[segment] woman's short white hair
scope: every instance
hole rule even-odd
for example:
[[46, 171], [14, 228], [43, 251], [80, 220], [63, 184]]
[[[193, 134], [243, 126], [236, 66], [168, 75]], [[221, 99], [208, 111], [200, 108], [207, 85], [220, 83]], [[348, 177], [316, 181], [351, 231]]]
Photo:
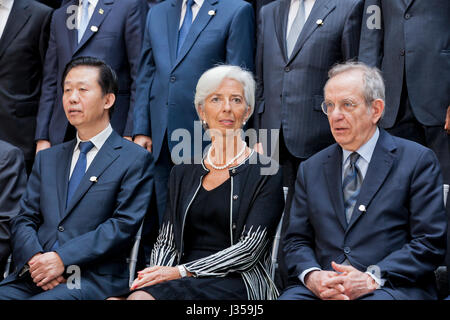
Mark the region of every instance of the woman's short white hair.
[[204, 107], [206, 97], [213, 93], [220, 85], [224, 79], [230, 79], [235, 80], [242, 84], [244, 92], [244, 96], [247, 106], [250, 110], [248, 118], [251, 116], [254, 110], [255, 100], [255, 88], [256, 84], [254, 79], [252, 73], [238, 66], [228, 65], [219, 65], [208, 70], [202, 74], [197, 83], [194, 102], [197, 114], [199, 115], [198, 111], [198, 107]]

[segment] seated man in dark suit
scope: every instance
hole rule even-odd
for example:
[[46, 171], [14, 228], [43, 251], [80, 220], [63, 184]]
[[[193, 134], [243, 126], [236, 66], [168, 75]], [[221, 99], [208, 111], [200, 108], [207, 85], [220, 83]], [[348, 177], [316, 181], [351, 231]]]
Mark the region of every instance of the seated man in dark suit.
[[[19, 210], [19, 200], [25, 189], [26, 183], [26, 176], [23, 152], [19, 149], [6, 142], [0, 140], [0, 271], [4, 270], [5, 263], [10, 253], [10, 233], [9, 222], [11, 218], [18, 214]], [[3, 273], [0, 275], [0, 279], [3, 277]]]
[[323, 150], [301, 164], [297, 176], [294, 195], [284, 247], [286, 260], [292, 285], [282, 294], [281, 299], [437, 299], [433, 270], [442, 263], [445, 254], [447, 222], [443, 203], [442, 178], [437, 158], [431, 150], [416, 143], [392, 136], [376, 126], [384, 111], [384, 84], [380, 72], [361, 63], [349, 62], [332, 68], [324, 89], [325, 97], [322, 107], [328, 118], [332, 133], [337, 143]]
[[[133, 143], [126, 140], [113, 130], [110, 124], [110, 114], [117, 92], [117, 78], [113, 70], [102, 61], [89, 57], [81, 57], [69, 62], [63, 76], [63, 106], [68, 120], [77, 130], [76, 139], [38, 153], [29, 180], [26, 191], [21, 200], [19, 213], [11, 222], [13, 261], [16, 268], [0, 285], [0, 300], [7, 299], [102, 299], [121, 292], [128, 287], [128, 269], [126, 258], [131, 248], [133, 237], [138, 230], [148, 208], [152, 188], [153, 158], [148, 152]], [[66, 284], [65, 274], [70, 274]]]

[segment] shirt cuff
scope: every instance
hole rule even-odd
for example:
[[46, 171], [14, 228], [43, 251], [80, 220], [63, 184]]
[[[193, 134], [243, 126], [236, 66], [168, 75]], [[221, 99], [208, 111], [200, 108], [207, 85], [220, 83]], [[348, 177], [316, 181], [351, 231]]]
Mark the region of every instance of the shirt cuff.
[[365, 272], [365, 273], [372, 277], [377, 284], [378, 285], [377, 289], [381, 288], [385, 283], [385, 279], [380, 278], [373, 273], [372, 273], [368, 271]]
[[306, 288], [306, 285], [304, 281], [305, 278], [307, 274], [313, 271], [317, 271], [315, 270], [321, 271], [321, 269], [317, 267], [314, 267], [307, 269], [300, 274], [299, 279], [303, 284]]

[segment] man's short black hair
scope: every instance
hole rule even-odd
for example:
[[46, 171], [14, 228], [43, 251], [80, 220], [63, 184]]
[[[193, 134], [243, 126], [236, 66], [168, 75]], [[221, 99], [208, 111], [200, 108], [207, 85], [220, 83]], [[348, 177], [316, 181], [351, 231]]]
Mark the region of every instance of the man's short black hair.
[[[99, 73], [98, 82], [101, 88], [103, 95], [107, 94], [112, 93], [117, 97], [118, 87], [118, 79], [116, 74], [114, 70], [107, 64], [103, 60], [93, 57], [84, 56], [75, 58], [68, 63], [65, 68], [63, 73], [61, 85], [64, 92], [64, 85], [65, 79], [67, 75], [73, 68], [83, 66], [94, 67], [98, 69]], [[114, 105], [109, 109], [110, 117], [113, 111]]]

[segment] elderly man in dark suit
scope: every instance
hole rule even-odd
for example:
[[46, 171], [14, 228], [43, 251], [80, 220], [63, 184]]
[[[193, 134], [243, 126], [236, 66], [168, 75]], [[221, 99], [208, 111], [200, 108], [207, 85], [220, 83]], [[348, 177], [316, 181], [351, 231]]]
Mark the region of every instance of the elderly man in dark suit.
[[[133, 239], [148, 209], [152, 186], [153, 160], [151, 154], [123, 138], [113, 130], [110, 124], [110, 110], [116, 101], [117, 87], [117, 78], [111, 68], [98, 59], [81, 56], [69, 63], [63, 77], [63, 102], [65, 114], [70, 122], [77, 130], [76, 139], [39, 152], [36, 158], [26, 191], [21, 200], [20, 212], [11, 222], [13, 261], [16, 268], [0, 285], [0, 300], [7, 299], [104, 299], [109, 296], [118, 294], [128, 288], [129, 273], [126, 258], [129, 254]], [[78, 277], [66, 283], [65, 272]]]
[[8, 142], [18, 147], [23, 151], [26, 163], [27, 171], [31, 172], [35, 151], [34, 137], [36, 125], [36, 115], [38, 111], [38, 104], [40, 96], [45, 54], [48, 42], [49, 28], [52, 10], [48, 7], [31, 0], [5, 0], [0, 3], [0, 139]]
[[111, 125], [118, 134], [128, 137], [132, 135], [133, 123], [132, 117], [134, 102], [135, 83], [144, 29], [146, 13], [148, 9], [145, 0], [71, 0], [54, 12], [51, 23], [48, 49], [45, 59], [45, 64], [41, 98], [39, 104], [35, 139], [38, 151], [74, 138], [75, 130], [69, 124], [64, 114], [62, 103], [62, 94], [61, 87], [57, 85], [61, 78], [65, 65], [75, 57], [84, 56], [92, 56], [103, 60], [111, 66], [117, 74], [119, 79], [119, 87], [116, 104], [115, 111], [111, 119]]
[[[284, 185], [289, 188], [286, 204], [287, 211], [291, 203], [295, 178], [299, 163], [325, 147], [333, 143], [326, 117], [321, 111], [320, 105], [323, 100], [322, 90], [327, 78], [327, 72], [333, 64], [357, 57], [358, 52], [363, 4], [363, 0], [279, 0], [268, 4], [261, 9], [257, 34], [256, 72], [258, 84], [257, 95], [257, 104], [252, 125], [258, 130], [263, 129], [268, 130], [267, 140], [263, 138], [260, 145], [266, 154], [277, 159], [284, 169]], [[283, 287], [286, 283], [282, 257], [280, 260], [281, 279], [276, 281]], [[281, 131], [279, 137], [273, 134], [273, 129]]]
[[293, 203], [291, 208], [284, 249], [292, 286], [286, 289], [280, 299], [437, 299], [434, 271], [444, 259], [446, 240], [447, 221], [443, 203], [442, 178], [436, 155], [430, 150], [414, 142], [392, 136], [376, 126], [384, 111], [384, 86], [380, 72], [361, 63], [348, 63], [333, 67], [324, 90], [325, 100], [321, 107], [328, 117], [332, 133], [337, 143], [323, 150], [301, 164], [298, 172]]
[[[19, 201], [25, 189], [27, 176], [25, 170], [23, 152], [19, 149], [6, 142], [0, 140], [0, 226], [0, 271], [4, 270], [5, 263], [10, 253], [10, 233], [9, 220], [19, 213]], [[0, 275], [1, 280], [2, 275]]]

